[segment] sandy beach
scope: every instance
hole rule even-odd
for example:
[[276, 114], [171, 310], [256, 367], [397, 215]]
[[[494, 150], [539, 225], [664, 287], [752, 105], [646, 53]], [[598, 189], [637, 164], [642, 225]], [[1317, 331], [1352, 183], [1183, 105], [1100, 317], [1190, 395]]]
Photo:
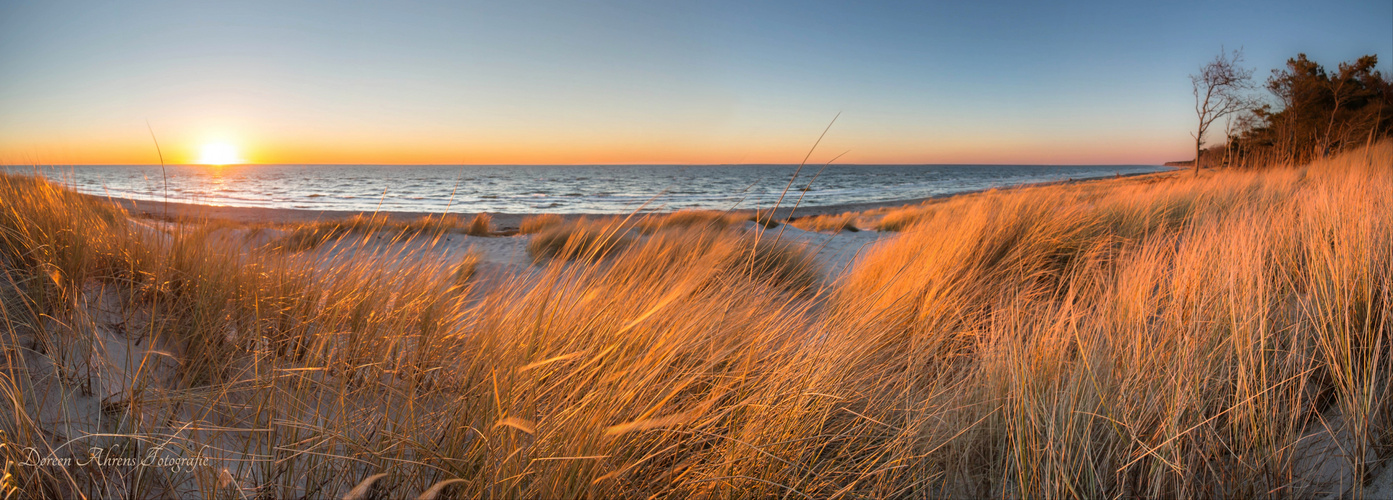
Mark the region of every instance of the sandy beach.
[[1393, 2], [1207, 2], [1203, 8], [1164, 2], [756, 2], [352, 2], [128, 2], [0, 2], [0, 431], [0, 500], [71, 498], [347, 499], [1125, 499], [1134, 498], [1393, 499], [1393, 12]]
[[[354, 262], [371, 262], [386, 266], [425, 266], [445, 273], [464, 260], [477, 259], [478, 281], [496, 284], [517, 276], [537, 272], [547, 264], [528, 250], [535, 235], [518, 233], [523, 218], [539, 214], [491, 213], [492, 235], [472, 235], [457, 231], [439, 235], [395, 236], [360, 234], [356, 237], [333, 238], [299, 253], [320, 269], [329, 270]], [[808, 250], [820, 275], [832, 280], [847, 272], [858, 258], [865, 255], [874, 245], [894, 237], [896, 232], [877, 230], [881, 218], [892, 212], [914, 212], [934, 203], [976, 196], [989, 191], [1010, 192], [1074, 185], [1105, 189], [1149, 182], [1175, 174], [1173, 170], [1135, 175], [1029, 184], [989, 190], [976, 190], [920, 199], [778, 209], [774, 220], [788, 222], [766, 232], [752, 222], [741, 222], [734, 229], [747, 234], [765, 234]], [[406, 224], [433, 214], [421, 212], [367, 212], [220, 206], [143, 200], [100, 198], [123, 208], [156, 235], [174, 232], [180, 227], [212, 227], [205, 237], [211, 242], [248, 252], [282, 242], [298, 228], [342, 222], [358, 216], [372, 216], [387, 223]], [[855, 230], [816, 229], [798, 221], [827, 216], [843, 216]], [[558, 214], [566, 224], [585, 218], [624, 218], [626, 214]], [[734, 221], [753, 216], [752, 210], [737, 210], [728, 213]], [[626, 231], [640, 241], [648, 238], [641, 233]], [[653, 212], [641, 215], [661, 218], [664, 212]], [[477, 214], [460, 214], [465, 220]]]
[[[112, 202], [134, 215], [145, 218], [173, 220], [204, 220], [246, 224], [251, 223], [292, 224], [338, 220], [361, 215], [370, 215], [374, 212], [227, 206], [210, 205], [175, 201], [168, 202], [110, 197], [91, 196], [95, 198]], [[922, 198], [849, 204], [817, 206], [782, 207], [773, 215], [777, 221], [790, 218], [872, 211], [921, 205], [955, 197], [976, 194], [987, 190], [972, 190]], [[1083, 183], [1105, 183], [1125, 179], [1136, 180], [1150, 177], [1172, 175], [1174, 170], [1109, 177], [1028, 184], [996, 189], [1000, 191]], [[497, 230], [503, 231], [516, 230], [523, 218], [537, 213], [489, 213]], [[407, 221], [434, 214], [429, 212], [396, 212], [377, 212], [392, 221]], [[559, 214], [569, 220], [585, 217], [608, 217], [616, 214], [583, 213], [579, 214]], [[743, 209], [731, 211], [738, 214], [753, 213], [753, 210]], [[792, 205], [797, 193], [791, 193], [787, 205]], [[476, 214], [467, 213], [460, 215], [471, 216]]]
[[[187, 496], [204, 484], [251, 492], [273, 483], [290, 492], [310, 492], [326, 480], [344, 492], [388, 469], [390, 491], [425, 491], [455, 478], [482, 477], [470, 465], [436, 476], [433, 467], [465, 459], [487, 464], [489, 477], [511, 477], [530, 467], [543, 477], [520, 496], [552, 496], [569, 477], [583, 477], [591, 494], [622, 473], [637, 491], [666, 492], [670, 479], [633, 464], [689, 441], [708, 447], [674, 452], [698, 467], [748, 453], [748, 442], [836, 479], [894, 439], [916, 448], [961, 447], [938, 455], [895, 455], [896, 463], [920, 460], [920, 476], [979, 459], [980, 446], [1006, 447], [1016, 432], [1055, 434], [1077, 424], [1118, 444], [1117, 461], [1146, 455], [1122, 430], [1152, 427], [1171, 414], [1143, 401], [1108, 421], [1050, 422], [1058, 405], [1070, 419], [1111, 411], [1098, 402], [1155, 394], [1185, 407], [1185, 420], [1158, 438], [1203, 447], [1259, 445], [1230, 439], [1211, 414], [1248, 395], [1231, 391], [1234, 365], [1264, 356], [1282, 380], [1307, 377], [1324, 339], [1344, 335], [1303, 315], [1350, 310], [1343, 295], [1295, 290], [1285, 272], [1335, 291], [1388, 284], [1385, 263], [1355, 256], [1387, 238], [1388, 227], [1345, 224], [1353, 214], [1379, 210], [1388, 174], [1372, 165], [1390, 156], [1388, 148], [1305, 170], [1170, 172], [995, 189], [917, 200], [781, 210], [770, 228], [741, 213], [675, 212], [633, 217], [567, 215], [541, 225], [521, 214], [492, 214], [492, 227], [478, 231], [468, 214], [436, 227], [418, 213], [363, 214], [112, 200], [81, 195], [38, 178], [1, 177], [0, 215], [10, 250], [0, 294], [20, 318], [9, 331], [14, 369], [26, 382], [22, 406], [37, 419], [22, 432], [109, 449], [125, 435], [175, 435], [224, 469], [199, 470], [199, 482], [172, 475], [165, 491]], [[1306, 391], [1277, 388], [1251, 416], [1298, 408], [1306, 418], [1252, 439], [1291, 450], [1259, 463], [1262, 470], [1303, 470], [1292, 489], [1307, 496], [1342, 492], [1366, 476], [1372, 492], [1393, 474], [1350, 462], [1347, 450], [1374, 457], [1359, 433], [1369, 420], [1344, 403], [1317, 406]], [[367, 460], [332, 469], [299, 458], [289, 462], [311, 473], [276, 481], [279, 448], [310, 451], [314, 441], [365, 448]], [[1249, 340], [1261, 334], [1233, 320], [1269, 314], [1304, 347], [1283, 352]], [[1025, 392], [1036, 381], [1062, 384], [1083, 395], [1067, 402], [1008, 407], [1019, 398], [1054, 398], [1055, 391]], [[1368, 268], [1345, 276], [1269, 248], [1289, 248]], [[745, 463], [731, 465], [739, 475], [793, 484], [802, 474]], [[971, 496], [977, 483], [954, 480], [928, 486], [942, 496]], [[1328, 246], [1323, 227], [1342, 227], [1351, 246]], [[846, 453], [825, 457], [828, 434], [846, 436]], [[1226, 474], [1258, 481], [1248, 464], [1224, 464]], [[1254, 285], [1278, 300], [1234, 302]], [[848, 485], [830, 480], [807, 490], [829, 497]], [[568, 467], [578, 456], [604, 465], [593, 472]], [[1104, 364], [1121, 373], [1099, 383], [1090, 370]], [[1384, 172], [1372, 187], [1349, 171]], [[1336, 198], [1357, 200], [1345, 213], [1329, 211]], [[754, 481], [741, 487], [764, 496], [779, 493]], [[906, 390], [921, 404], [906, 420]], [[27, 313], [22, 304], [42, 304], [53, 312]], [[1037, 464], [1032, 447], [1013, 460]], [[1013, 427], [1034, 418], [1050, 429]], [[1077, 440], [1052, 443], [1083, 453]], [[420, 458], [396, 462], [397, 448]], [[709, 492], [697, 481], [680, 492]], [[860, 496], [894, 496], [871, 487]]]

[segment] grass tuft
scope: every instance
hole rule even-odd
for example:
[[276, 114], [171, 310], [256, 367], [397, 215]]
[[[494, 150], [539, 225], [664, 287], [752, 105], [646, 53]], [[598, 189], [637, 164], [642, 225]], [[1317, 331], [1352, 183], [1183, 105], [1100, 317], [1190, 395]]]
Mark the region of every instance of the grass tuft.
[[527, 247], [530, 254], [537, 260], [550, 259], [597, 261], [627, 247], [633, 240], [617, 221], [581, 219], [570, 223], [549, 226], [533, 236]]
[[561, 224], [563, 220], [561, 216], [557, 214], [541, 214], [537, 215], [532, 215], [524, 217], [521, 221], [519, 231], [520, 234], [536, 234], [547, 228]]
[[639, 221], [638, 226], [641, 233], [648, 234], [667, 229], [686, 229], [697, 228], [716, 231], [721, 231], [732, 224], [732, 216], [725, 212], [709, 210], [680, 210], [667, 214], [656, 214], [650, 215]]
[[492, 231], [492, 217], [485, 213], [479, 213], [473, 218], [465, 228], [463, 233], [473, 236], [488, 236]]
[[802, 217], [788, 221], [791, 226], [808, 231], [827, 232], [857, 232], [861, 229], [856, 225], [859, 213], [843, 213], [834, 215], [832, 214]]
[[371, 236], [383, 236], [393, 240], [418, 237], [437, 238], [448, 233], [456, 233], [474, 236], [492, 236], [492, 218], [487, 214], [481, 213], [468, 220], [456, 215], [429, 215], [405, 222], [392, 221], [387, 214], [355, 215], [346, 219], [301, 224], [290, 229], [286, 235], [271, 243], [273, 247], [283, 251], [294, 252], [308, 251], [350, 235]]

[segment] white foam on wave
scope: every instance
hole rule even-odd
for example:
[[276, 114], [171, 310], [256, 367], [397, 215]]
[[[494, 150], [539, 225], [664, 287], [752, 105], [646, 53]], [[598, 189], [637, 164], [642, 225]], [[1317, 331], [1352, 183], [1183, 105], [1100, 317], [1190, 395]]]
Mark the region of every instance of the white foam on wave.
[[[490, 212], [627, 213], [639, 208], [670, 210], [688, 208], [719, 209], [769, 207], [782, 198], [785, 205], [815, 206], [915, 199], [947, 193], [1039, 182], [1096, 177], [1163, 170], [1161, 166], [835, 165], [817, 169], [805, 168], [790, 185], [795, 165], [695, 166], [480, 166], [260, 165], [218, 168], [182, 166], [87, 166], [39, 167], [37, 172], [93, 195], [152, 200], [163, 200], [167, 191], [172, 200], [216, 205], [341, 210], [427, 211]], [[33, 167], [10, 168], [13, 173], [35, 172]]]

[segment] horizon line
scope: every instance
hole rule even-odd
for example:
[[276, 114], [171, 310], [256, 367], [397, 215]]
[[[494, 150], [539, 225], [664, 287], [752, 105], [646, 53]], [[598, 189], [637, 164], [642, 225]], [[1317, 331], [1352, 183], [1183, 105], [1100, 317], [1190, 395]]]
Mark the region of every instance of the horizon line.
[[263, 166], [426, 166], [461, 167], [483, 166], [496, 167], [522, 167], [545, 166], [568, 167], [607, 166], [695, 166], [699, 167], [720, 166], [791, 166], [802, 165], [806, 166], [823, 165], [856, 166], [1166, 166], [1162, 163], [912, 163], [908, 162], [892, 163], [808, 163], [798, 163], [246, 163], [218, 165], [194, 163], [167, 163], [162, 165], [158, 163], [89, 163], [35, 164], [0, 163], [0, 167], [55, 167], [78, 166], [146, 166], [155, 167], [184, 166], [217, 168], [226, 167]]

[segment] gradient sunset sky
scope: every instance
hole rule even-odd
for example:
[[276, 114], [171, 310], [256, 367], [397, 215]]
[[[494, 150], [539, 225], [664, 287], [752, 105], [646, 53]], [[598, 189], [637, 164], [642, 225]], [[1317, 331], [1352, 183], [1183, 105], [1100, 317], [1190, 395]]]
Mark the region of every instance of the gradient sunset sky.
[[797, 163], [834, 115], [841, 113], [813, 161], [849, 151], [839, 163], [937, 163], [1152, 164], [1191, 157], [1193, 105], [1188, 76], [1224, 48], [1242, 48], [1259, 81], [1301, 51], [1330, 68], [1364, 54], [1377, 54], [1385, 74], [1393, 61], [1393, 2], [1096, 2], [1046, 6], [1041, 2], [631, 2], [369, 2], [2, 2], [0, 10], [0, 164], [147, 164], [157, 162], [147, 119], [171, 163], [195, 162], [204, 144], [229, 143], [250, 163], [588, 164], [593, 163]]

